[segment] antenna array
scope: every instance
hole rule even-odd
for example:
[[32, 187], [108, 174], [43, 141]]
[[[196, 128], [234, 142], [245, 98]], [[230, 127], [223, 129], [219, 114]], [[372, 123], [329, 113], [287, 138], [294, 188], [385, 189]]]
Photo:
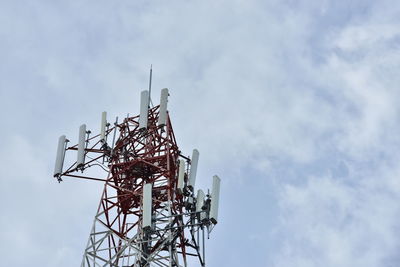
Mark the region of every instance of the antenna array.
[[[64, 135], [59, 138], [54, 175], [59, 182], [65, 177], [89, 179], [104, 182], [104, 188], [84, 254], [81, 267], [108, 266], [133, 266], [137, 267], [152, 266], [188, 266], [188, 256], [196, 257], [201, 266], [205, 266], [205, 234], [209, 235], [218, 221], [218, 207], [220, 187], [220, 177], [214, 176], [211, 194], [205, 194], [203, 190], [195, 190], [195, 185], [199, 155], [198, 149], [194, 149], [191, 158], [184, 156], [178, 148], [167, 108], [168, 96], [168, 88], [161, 89], [160, 105], [149, 108], [150, 96], [147, 90], [141, 93], [140, 115], [126, 118], [120, 123], [116, 120], [113, 126], [107, 122], [106, 112], [102, 112], [100, 134], [93, 136], [84, 123], [79, 129], [78, 145], [68, 146], [68, 141]], [[66, 153], [77, 151], [76, 161], [72, 161], [67, 168], [63, 170]]]

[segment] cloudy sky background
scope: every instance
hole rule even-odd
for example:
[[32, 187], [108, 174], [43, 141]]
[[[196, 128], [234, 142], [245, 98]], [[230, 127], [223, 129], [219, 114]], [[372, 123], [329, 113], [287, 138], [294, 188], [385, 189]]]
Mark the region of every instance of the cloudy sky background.
[[106, 109], [110, 117], [139, 113], [139, 92], [147, 87], [149, 65], [154, 65], [153, 101], [158, 102], [160, 88], [170, 87], [169, 109], [180, 148], [189, 155], [194, 146], [200, 150], [198, 187], [209, 187], [214, 172], [223, 178], [220, 221], [208, 243], [207, 266], [323, 267], [395, 267], [400, 263], [400, 152], [400, 5], [398, 1], [234, 1], [107, 1], [1, 0], [0, 5], [0, 107], [2, 122], [0, 158], [0, 199], [2, 204], [0, 220], [0, 249], [3, 266], [51, 266], [70, 267], [79, 265], [103, 186], [97, 182], [68, 180], [59, 185], [52, 177], [57, 139], [63, 133], [76, 142], [79, 124], [86, 123], [93, 132], [98, 132], [101, 112]]

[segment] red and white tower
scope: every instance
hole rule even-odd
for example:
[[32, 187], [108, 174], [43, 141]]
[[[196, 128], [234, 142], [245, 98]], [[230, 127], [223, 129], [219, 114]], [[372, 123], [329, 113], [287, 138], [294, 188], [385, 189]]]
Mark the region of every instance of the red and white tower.
[[[205, 235], [209, 234], [218, 221], [218, 209], [220, 178], [214, 175], [212, 191], [205, 193], [201, 190], [195, 190], [196, 175], [199, 153], [195, 148], [191, 158], [183, 156], [177, 145], [167, 107], [169, 93], [166, 88], [161, 91], [160, 105], [150, 108], [150, 100], [149, 91], [142, 91], [141, 97], [140, 115], [125, 118], [121, 123], [117, 118], [114, 124], [107, 122], [106, 111], [102, 114], [100, 134], [93, 136], [84, 123], [79, 129], [79, 139], [76, 145], [68, 146], [68, 141], [64, 135], [59, 138], [54, 176], [59, 182], [64, 177], [70, 177], [96, 180], [104, 183], [104, 188], [81, 264], [82, 267], [109, 266], [184, 266], [188, 266], [188, 256], [197, 257], [201, 266], [205, 266]], [[66, 154], [72, 151], [78, 156], [69, 163], [69, 167], [63, 170]]]

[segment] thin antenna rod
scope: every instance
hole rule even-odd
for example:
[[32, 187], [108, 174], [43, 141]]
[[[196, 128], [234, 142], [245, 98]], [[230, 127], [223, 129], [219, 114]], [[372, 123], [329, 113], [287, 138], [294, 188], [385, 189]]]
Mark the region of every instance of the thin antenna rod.
[[149, 85], [149, 104], [150, 106], [150, 103], [153, 108], [153, 104], [151, 98], [151, 94], [152, 78], [152, 63], [150, 69]]

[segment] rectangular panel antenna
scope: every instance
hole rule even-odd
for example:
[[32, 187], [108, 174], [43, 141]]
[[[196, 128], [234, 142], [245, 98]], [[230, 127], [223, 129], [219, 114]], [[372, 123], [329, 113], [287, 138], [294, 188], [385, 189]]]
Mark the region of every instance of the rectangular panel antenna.
[[104, 142], [105, 142], [105, 134], [107, 121], [106, 120], [107, 112], [105, 111], [103, 112], [102, 113], [101, 125], [100, 140]]
[[140, 112], [139, 123], [139, 129], [147, 129], [148, 119], [149, 98], [149, 91], [145, 90], [141, 92]]
[[194, 149], [192, 155], [190, 172], [189, 179], [189, 188], [193, 191], [195, 186], [196, 176], [198, 163], [199, 157], [199, 151], [196, 149]]
[[79, 130], [78, 149], [77, 163], [77, 167], [82, 167], [80, 166], [84, 165], [85, 155], [85, 150], [86, 132], [86, 124], [84, 124], [80, 126]]
[[214, 175], [213, 178], [212, 190], [211, 197], [210, 217], [210, 220], [215, 224], [217, 224], [218, 220], [218, 207], [219, 203], [220, 187], [220, 178], [216, 175]]
[[204, 192], [202, 190], [198, 190], [196, 201], [196, 212], [199, 212], [198, 217], [199, 220], [202, 221], [206, 218], [206, 213], [203, 209], [205, 196]]
[[62, 172], [63, 165], [65, 153], [65, 149], [66, 137], [67, 136], [63, 135], [59, 137], [59, 138], [57, 150], [55, 166], [54, 173], [54, 177], [55, 177], [59, 176]]
[[169, 96], [168, 90], [169, 89], [165, 88], [161, 90], [160, 105], [159, 116], [158, 120], [158, 124], [159, 126], [163, 126], [166, 125], [167, 114], [167, 110], [168, 94]]
[[143, 212], [142, 225], [143, 229], [146, 229], [151, 228], [152, 224], [152, 184], [148, 183], [143, 186]]
[[182, 160], [182, 158], [179, 162], [179, 168], [178, 181], [177, 188], [179, 193], [182, 194], [183, 194], [184, 187], [184, 183], [185, 167], [185, 160]]
[[204, 205], [204, 201], [205, 195], [203, 191], [203, 190], [199, 189], [201, 190], [198, 190], [196, 201], [196, 212], [200, 212], [204, 209], [202, 209]]

